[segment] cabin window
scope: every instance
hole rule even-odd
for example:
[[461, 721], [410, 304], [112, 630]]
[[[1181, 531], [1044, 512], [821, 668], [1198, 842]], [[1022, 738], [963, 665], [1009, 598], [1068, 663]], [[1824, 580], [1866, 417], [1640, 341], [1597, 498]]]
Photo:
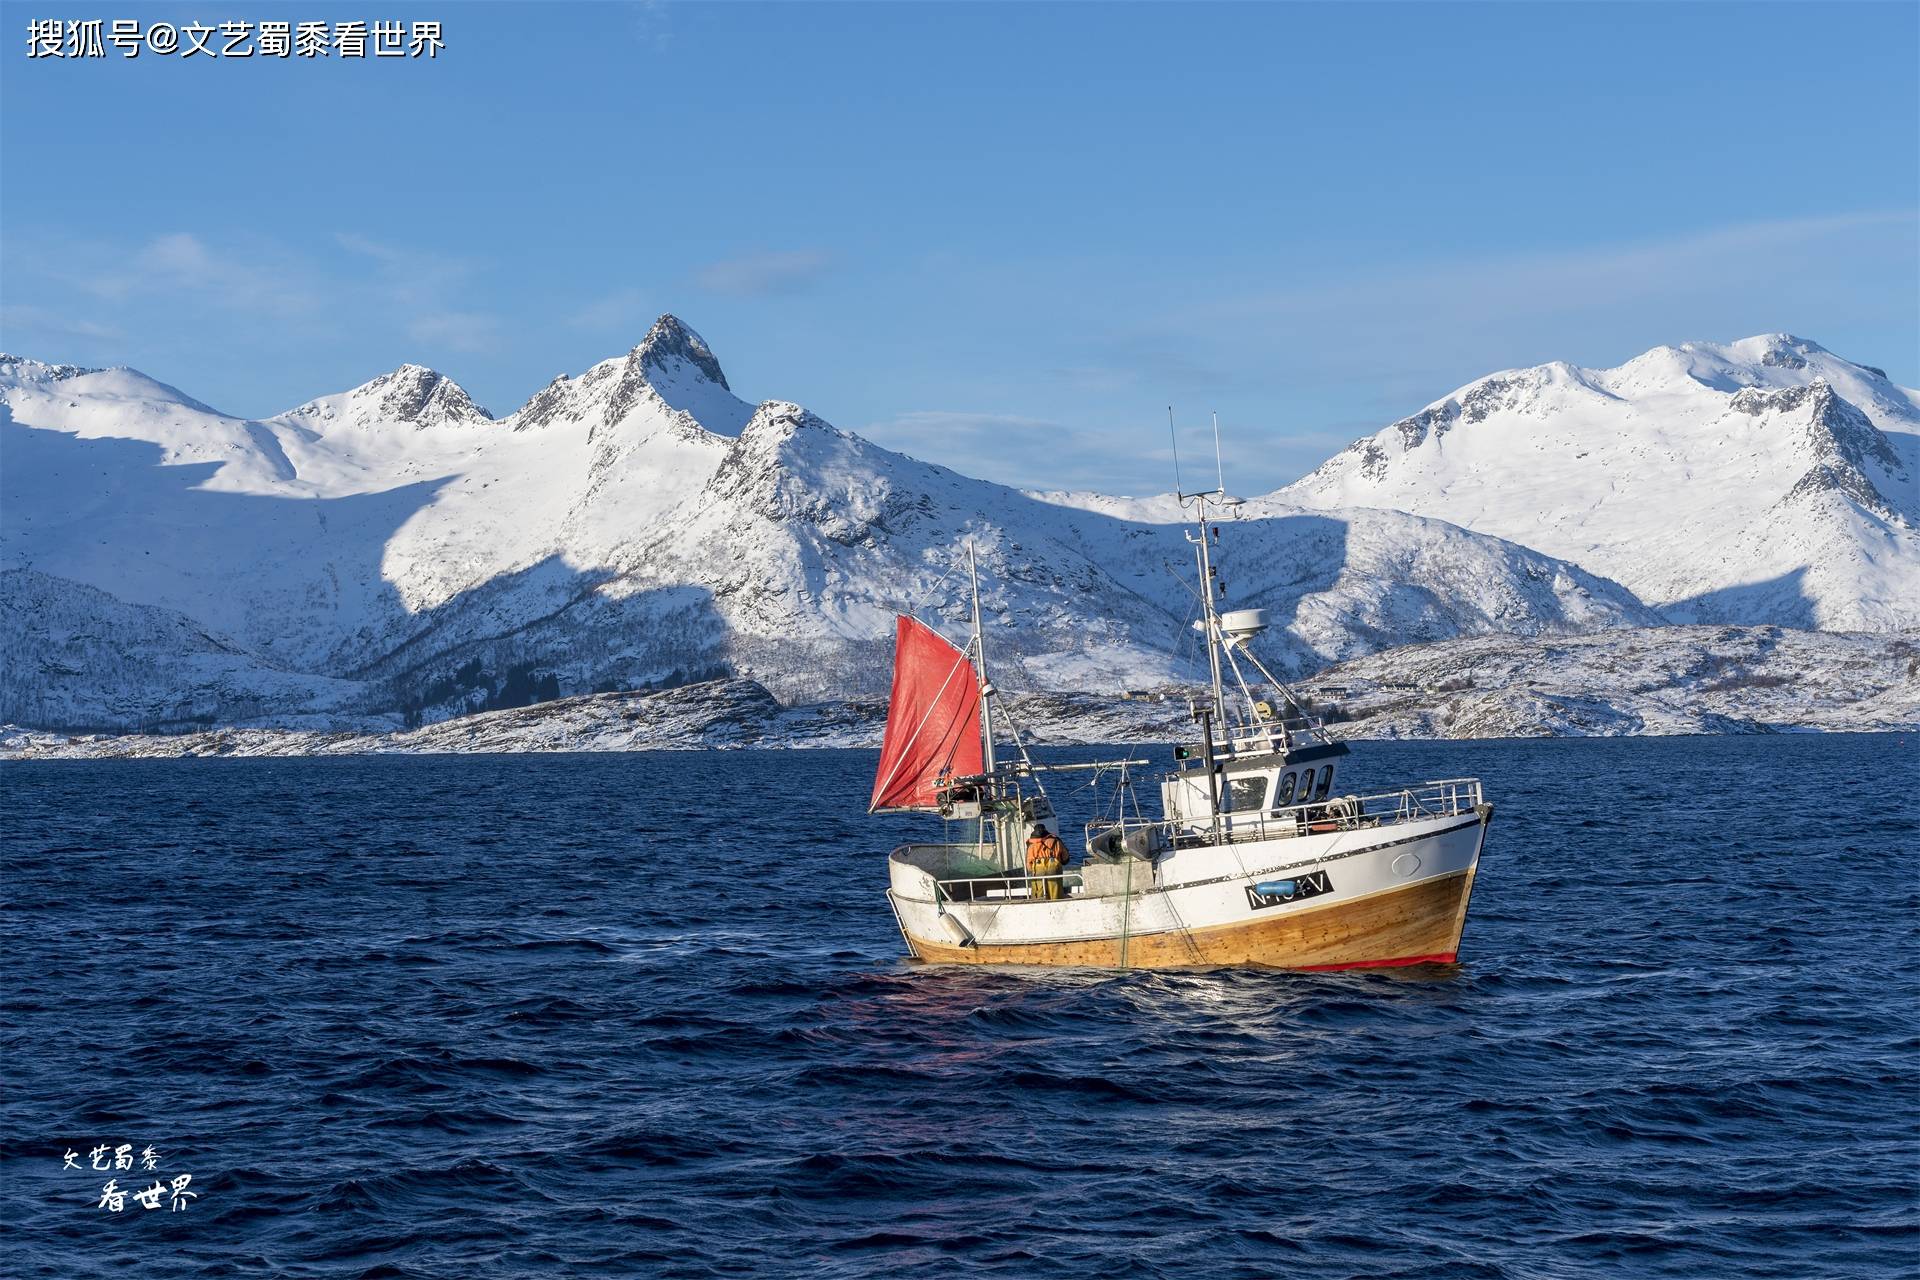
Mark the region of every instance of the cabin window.
[[1261, 808], [1268, 779], [1264, 776], [1233, 778], [1229, 788], [1229, 810], [1236, 813], [1258, 812]]
[[1321, 771], [1318, 785], [1315, 795], [1315, 799], [1325, 799], [1330, 789], [1334, 770], [1333, 765], [1327, 765]]
[[1283, 808], [1291, 804], [1296, 784], [1296, 773], [1289, 771], [1282, 777], [1274, 808]]

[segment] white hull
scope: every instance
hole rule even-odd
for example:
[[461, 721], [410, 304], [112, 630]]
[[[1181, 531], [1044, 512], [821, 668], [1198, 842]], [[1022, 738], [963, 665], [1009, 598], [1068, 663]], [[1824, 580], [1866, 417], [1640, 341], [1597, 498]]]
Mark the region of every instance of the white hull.
[[1078, 883], [1059, 900], [1029, 897], [1023, 876], [1014, 875], [996, 884], [973, 879], [974, 901], [951, 900], [954, 868], [979, 856], [975, 846], [907, 846], [891, 856], [889, 896], [910, 949], [923, 959], [968, 963], [1102, 964], [1135, 967], [1253, 963], [1287, 967], [1338, 968], [1454, 961], [1490, 810], [1482, 810], [1325, 832], [1172, 850], [1151, 867], [1142, 862], [1130, 887], [1124, 867], [1099, 877], [1111, 891], [1089, 892], [1096, 884]]

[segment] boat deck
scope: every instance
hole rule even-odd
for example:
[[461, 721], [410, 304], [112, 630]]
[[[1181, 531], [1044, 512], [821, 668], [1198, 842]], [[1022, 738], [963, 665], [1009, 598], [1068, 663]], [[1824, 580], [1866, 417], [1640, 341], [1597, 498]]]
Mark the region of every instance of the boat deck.
[[[1245, 815], [1222, 814], [1219, 829], [1161, 820], [1142, 820], [1089, 824], [1086, 865], [1044, 878], [998, 864], [992, 844], [910, 844], [894, 850], [892, 858], [925, 872], [934, 880], [935, 902], [1058, 902], [1061, 898], [1134, 894], [1143, 891], [1130, 874], [1100, 878], [1114, 885], [1101, 893], [1090, 893], [1084, 867], [1139, 862], [1154, 864], [1169, 854], [1184, 851], [1355, 831], [1476, 813], [1483, 803], [1479, 779], [1459, 778], [1430, 781], [1396, 791], [1340, 797]], [[1058, 893], [1035, 892], [1049, 882], [1058, 882]]]

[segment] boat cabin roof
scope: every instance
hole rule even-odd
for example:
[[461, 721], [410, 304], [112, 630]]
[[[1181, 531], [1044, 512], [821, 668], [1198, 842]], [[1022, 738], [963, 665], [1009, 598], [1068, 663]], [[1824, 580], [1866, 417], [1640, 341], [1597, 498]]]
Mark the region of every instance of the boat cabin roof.
[[[1334, 742], [1298, 746], [1290, 750], [1273, 750], [1244, 754], [1216, 753], [1215, 762], [1230, 777], [1261, 771], [1288, 767], [1310, 762], [1330, 761], [1351, 753], [1346, 743]], [[1194, 757], [1179, 762], [1181, 771], [1206, 768], [1204, 758]]]

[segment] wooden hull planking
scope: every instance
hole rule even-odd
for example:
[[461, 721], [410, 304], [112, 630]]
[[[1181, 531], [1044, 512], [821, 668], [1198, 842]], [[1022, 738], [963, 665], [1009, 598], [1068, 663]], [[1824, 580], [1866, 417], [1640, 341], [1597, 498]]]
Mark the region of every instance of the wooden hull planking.
[[1309, 970], [1330, 970], [1455, 962], [1472, 891], [1475, 867], [1317, 908], [1304, 909], [1277, 916], [1192, 929], [1068, 941], [963, 946], [906, 935], [915, 958], [932, 963], [1038, 965], [1113, 968], [1162, 968], [1254, 965]]

